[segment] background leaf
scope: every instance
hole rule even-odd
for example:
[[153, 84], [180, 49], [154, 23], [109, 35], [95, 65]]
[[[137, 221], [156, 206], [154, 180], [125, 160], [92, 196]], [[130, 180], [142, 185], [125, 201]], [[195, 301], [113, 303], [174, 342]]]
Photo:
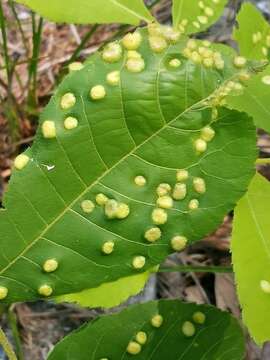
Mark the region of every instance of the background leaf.
[[24, 4], [48, 19], [52, 21], [61, 23], [65, 22], [70, 23], [84, 24], [97, 23], [123, 23], [137, 25], [143, 20], [148, 22], [154, 19], [144, 4], [143, 0], [77, 0], [55, 1], [50, 0], [46, 1], [40, 0], [17, 0], [17, 2]]
[[258, 173], [251, 182], [248, 192], [240, 201], [236, 208], [233, 227], [232, 246], [233, 265], [237, 283], [238, 294], [243, 311], [243, 318], [245, 323], [248, 327], [251, 334], [256, 341], [261, 344], [265, 341], [270, 341], [270, 314], [269, 310], [270, 296], [270, 292], [266, 293], [262, 290], [261, 285], [262, 280], [268, 281], [270, 287], [270, 241], [269, 237], [270, 229], [269, 217], [270, 209], [270, 185], [268, 181]]
[[[128, 359], [132, 356], [126, 350], [129, 342], [135, 340], [136, 334], [141, 331], [145, 332], [147, 336], [147, 342], [143, 345], [140, 353], [136, 355], [136, 359], [175, 360], [175, 359], [188, 360], [198, 359], [205, 360], [239, 360], [243, 358], [244, 350], [244, 344], [242, 331], [236, 320], [231, 317], [229, 313], [223, 312], [213, 307], [204, 305], [186, 304], [179, 301], [163, 300], [132, 306], [118, 314], [101, 317], [68, 336], [58, 344], [49, 356], [48, 360], [63, 360], [67, 359], [86, 360], [90, 359], [94, 360], [107, 359], [113, 360], [120, 359]], [[194, 335], [189, 337], [184, 335], [182, 327], [186, 321], [192, 322], [196, 331]], [[163, 324], [158, 328], [151, 326], [151, 320], [157, 313], [163, 317]], [[203, 313], [206, 321], [202, 324], [193, 323], [193, 315], [197, 312]]]
[[[233, 67], [231, 57], [224, 54], [225, 70], [208, 69], [185, 58], [183, 51], [186, 45], [186, 39], [170, 45], [160, 53], [155, 53], [150, 48], [146, 29], [142, 30], [143, 40], [139, 50], [145, 62], [145, 71], [134, 73], [126, 69], [126, 52], [117, 63], [106, 63], [100, 53], [91, 58], [82, 70], [70, 74], [59, 87], [50, 102], [41, 115], [40, 126], [33, 146], [26, 153], [30, 160], [23, 169], [14, 171], [4, 201], [5, 210], [0, 210], [0, 285], [9, 289], [5, 302], [32, 300], [42, 297], [39, 291], [45, 285], [52, 290], [52, 296], [74, 293], [146, 271], [159, 264], [172, 252], [171, 239], [177, 235], [186, 237], [188, 245], [215, 229], [244, 193], [253, 174], [256, 155], [255, 128], [246, 114], [222, 108], [217, 109], [217, 119], [213, 119], [212, 108], [205, 103], [221, 87], [242, 71]], [[153, 227], [152, 212], [156, 208], [157, 188], [160, 183], [167, 183], [173, 188], [177, 181], [176, 175], [179, 168], [187, 170], [189, 176], [186, 181], [187, 193], [184, 199], [173, 201], [173, 208], [167, 209], [168, 221], [160, 226], [161, 236], [154, 244], [145, 240], [145, 232]], [[109, 198], [129, 206], [130, 214], [124, 219], [109, 219], [104, 213], [104, 207], [97, 205], [95, 201], [97, 193], [103, 193]], [[216, 135], [207, 144], [205, 151], [199, 153], [195, 148], [195, 144], [208, 124]], [[95, 85], [103, 85], [107, 95], [99, 100], [93, 100], [88, 94]], [[121, 82], [115, 87], [106, 83], [107, 74], [116, 70], [120, 71]], [[41, 130], [48, 120], [56, 129], [56, 137], [45, 138]], [[67, 110], [61, 107], [63, 96], [72, 93], [77, 102]], [[196, 177], [202, 178], [206, 186], [205, 194], [195, 191], [193, 182]], [[59, 265], [55, 272], [44, 272], [44, 264], [51, 259], [56, 259]], [[69, 131], [64, 126], [66, 118], [71, 116], [78, 120], [78, 126]], [[109, 240], [115, 243], [114, 251], [109, 255], [102, 253], [102, 245]], [[82, 206], [84, 200], [91, 200], [96, 205], [91, 213], [84, 212]], [[139, 175], [144, 176], [146, 180], [145, 186], [138, 187], [133, 180]], [[145, 257], [145, 264], [140, 268], [134, 267], [133, 262], [139, 256]], [[180, 66], [176, 68], [169, 65], [172, 59], [180, 60]], [[189, 208], [191, 202], [199, 207], [193, 210]]]
[[[269, 49], [270, 47], [270, 37], [267, 43], [267, 39], [270, 35], [270, 27], [269, 23], [265, 20], [262, 14], [255, 6], [248, 2], [243, 4], [237, 18], [238, 27], [235, 27], [233, 34], [233, 38], [237, 41], [240, 51], [241, 55], [251, 59], [256, 59], [258, 60], [267, 58], [267, 54], [264, 54], [264, 47], [268, 53], [268, 58], [270, 55]], [[257, 33], [258, 41], [255, 41]], [[252, 20], [252, 26], [250, 25]], [[260, 34], [258, 38], [258, 33]]]
[[257, 75], [252, 77], [248, 82], [242, 94], [237, 96], [231, 96], [227, 98], [227, 102], [229, 107], [240, 111], [244, 111], [253, 116], [254, 121], [256, 126], [265, 130], [266, 131], [270, 132], [270, 104], [269, 100], [270, 96], [270, 66], [267, 66], [265, 70]]
[[215, 2], [209, 0], [201, 1], [204, 5], [203, 9], [199, 6], [200, 2], [197, 0], [173, 0], [173, 21], [174, 27], [178, 27], [184, 19], [188, 20], [188, 24], [186, 28], [186, 32], [187, 34], [199, 32], [206, 30], [209, 26], [213, 24], [218, 20], [222, 13], [227, 0], [222, 0]]

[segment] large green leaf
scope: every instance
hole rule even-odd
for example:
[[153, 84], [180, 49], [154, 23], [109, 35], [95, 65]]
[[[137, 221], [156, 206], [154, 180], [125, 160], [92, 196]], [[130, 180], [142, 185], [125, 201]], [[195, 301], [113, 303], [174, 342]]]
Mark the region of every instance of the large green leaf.
[[[212, 113], [211, 104], [219, 99], [215, 94], [228, 87], [228, 83], [237, 78], [242, 69], [234, 68], [230, 55], [223, 55], [225, 66], [223, 70], [196, 65], [182, 54], [187, 42], [183, 39], [158, 53], [153, 52], [149, 46], [147, 31], [142, 29], [143, 40], [139, 49], [142, 58], [138, 58], [139, 54], [128, 53], [132, 61], [126, 64], [126, 50], [119, 61], [112, 63], [105, 62], [100, 53], [91, 58], [82, 70], [71, 73], [62, 83], [41, 115], [40, 126], [33, 146], [14, 163], [20, 168], [27, 155], [30, 160], [22, 169], [13, 171], [8, 191], [4, 197], [5, 210], [0, 210], [0, 287], [6, 287], [9, 291], [3, 301], [10, 302], [38, 299], [44, 295], [58, 296], [97, 287], [104, 283], [147, 271], [164, 260], [168, 254], [174, 251], [171, 245], [171, 239], [176, 236], [177, 243], [192, 243], [215, 229], [243, 194], [254, 172], [254, 162], [256, 155], [255, 129], [250, 118], [245, 114], [219, 107]], [[186, 181], [187, 193], [183, 200], [175, 200], [172, 207], [165, 211], [169, 220], [160, 226], [161, 236], [155, 243], [148, 242], [143, 235], [153, 226], [152, 213], [156, 207], [157, 195], [156, 190], [160, 183], [169, 183], [172, 188], [176, 183], [177, 169], [187, 169], [189, 177]], [[88, 199], [94, 203], [97, 193], [103, 193], [109, 198], [129, 206], [130, 212], [129, 217], [109, 219], [104, 212], [104, 207], [96, 204], [91, 214], [83, 211], [82, 202]], [[99, 84], [105, 87], [106, 96], [94, 101], [89, 95], [90, 89]], [[120, 70], [121, 80], [117, 86], [106, 84], [107, 73]], [[67, 93], [72, 93], [71, 100], [77, 102], [66, 111], [61, 105]], [[65, 129], [66, 118], [70, 116], [78, 120], [78, 126], [69, 130]], [[108, 256], [102, 252], [103, 244], [114, 241], [114, 251]], [[129, 71], [130, 65], [141, 64], [144, 58], [145, 69], [137, 73]], [[135, 185], [134, 178], [139, 175], [144, 176], [147, 183], [143, 186]], [[56, 136], [51, 138], [43, 137], [48, 135], [48, 125], [56, 127]], [[58, 261], [58, 268], [53, 272], [44, 272], [50, 259], [53, 267]], [[203, 179], [198, 192], [194, 187], [198, 177]], [[208, 143], [201, 139], [207, 135]], [[205, 193], [202, 184], [207, 186]]]
[[262, 343], [270, 340], [270, 313], [269, 309], [270, 305], [270, 224], [269, 220], [270, 206], [270, 184], [265, 178], [257, 174], [252, 181], [247, 193], [240, 201], [236, 208], [233, 228], [232, 245], [233, 264], [236, 277], [238, 294], [243, 311], [243, 318], [245, 323], [248, 327], [251, 334], [258, 343]]
[[258, 60], [267, 58], [267, 56], [270, 57], [270, 27], [269, 23], [265, 20], [262, 14], [255, 6], [248, 2], [243, 4], [239, 13], [237, 17], [237, 26], [234, 30], [233, 37], [237, 42], [240, 50], [241, 55], [245, 56], [251, 59], [256, 59]]
[[98, 23], [113, 23], [113, 22], [137, 25], [143, 20], [148, 22], [154, 19], [153, 18], [145, 6], [143, 0], [73, 0], [59, 1], [46, 0], [48, 1], [40, 0], [16, 0], [16, 1], [25, 5], [52, 21], [83, 24]]
[[[173, 0], [173, 21], [174, 27], [178, 27], [180, 24], [180, 29], [182, 29], [181, 24], [184, 26], [186, 33], [193, 33], [200, 32], [206, 29], [218, 20], [222, 13], [227, 0], [215, 0], [217, 1], [207, 0], [202, 1], [194, 0]], [[185, 27], [186, 20], [189, 21]]]
[[[242, 330], [237, 322], [229, 313], [223, 312], [211, 306], [188, 304], [173, 300], [162, 300], [130, 307], [118, 314], [101, 317], [89, 324], [83, 326], [60, 342], [50, 354], [47, 360], [65, 360], [69, 359], [84, 360], [98, 360], [102, 359], [119, 360], [130, 359], [131, 355], [126, 348], [139, 350], [135, 358], [139, 360], [177, 360], [242, 360], [244, 353], [244, 342]], [[162, 317], [163, 323], [155, 322], [160, 327], [154, 327], [151, 322], [153, 318], [158, 315]], [[146, 343], [139, 345], [136, 340], [141, 341]]]
[[256, 126], [270, 132], [270, 101], [269, 103], [270, 95], [270, 66], [267, 66], [265, 70], [257, 75], [252, 77], [247, 83], [247, 85], [241, 95], [235, 96], [230, 96], [227, 100], [229, 107], [240, 111], [244, 111], [253, 116], [254, 121]]

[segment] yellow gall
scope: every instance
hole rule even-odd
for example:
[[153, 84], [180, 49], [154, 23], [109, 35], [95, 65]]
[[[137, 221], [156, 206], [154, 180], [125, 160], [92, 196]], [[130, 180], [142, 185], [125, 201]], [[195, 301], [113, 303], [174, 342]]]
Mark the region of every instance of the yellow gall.
[[182, 183], [176, 183], [174, 187], [172, 197], [173, 195], [173, 199], [178, 200], [182, 200], [186, 197], [187, 191], [187, 189], [186, 184]]
[[128, 205], [124, 203], [118, 203], [118, 209], [117, 207], [116, 217], [119, 219], [126, 219], [124, 218], [128, 217], [129, 213], [130, 213], [130, 209]]
[[141, 331], [137, 333], [135, 338], [138, 343], [142, 345], [144, 345], [147, 341], [147, 334], [145, 332]]
[[211, 46], [211, 42], [207, 40], [204, 40], [202, 43], [204, 47], [210, 47]]
[[241, 56], [238, 56], [234, 58], [234, 63], [235, 67], [240, 68], [244, 67], [246, 65], [247, 61], [247, 59], [246, 58]]
[[170, 196], [166, 195], [162, 196], [157, 199], [157, 205], [161, 208], [165, 209], [169, 209], [173, 207], [173, 200]]
[[186, 45], [188, 49], [193, 50], [195, 50], [197, 48], [197, 44], [196, 40], [192, 39], [190, 39], [187, 41], [187, 45]]
[[138, 49], [142, 41], [142, 37], [140, 33], [139, 32], [135, 32], [133, 33], [129, 33], [125, 35], [122, 41], [123, 46], [128, 50], [134, 50]]
[[214, 10], [213, 9], [209, 7], [205, 7], [204, 12], [206, 16], [211, 17], [214, 15]]
[[186, 237], [178, 235], [175, 235], [171, 240], [171, 246], [173, 250], [178, 252], [184, 250], [186, 247], [188, 241]]
[[199, 312], [195, 312], [192, 317], [194, 322], [198, 324], [204, 324], [206, 320], [206, 315], [204, 313], [197, 311]]
[[56, 137], [56, 130], [55, 123], [53, 121], [47, 120], [43, 122], [41, 127], [44, 138], [51, 139]]
[[68, 67], [70, 72], [82, 70], [81, 69], [84, 67], [82, 63], [80, 62], [74, 62], [70, 64], [69, 65]]
[[156, 190], [158, 196], [163, 196], [168, 194], [171, 190], [171, 186], [167, 183], [162, 183], [160, 184], [159, 184]]
[[67, 93], [62, 96], [60, 103], [61, 108], [65, 110], [69, 109], [74, 106], [76, 102], [76, 98], [74, 94], [72, 93]]
[[101, 206], [104, 206], [107, 202], [109, 200], [107, 196], [101, 193], [97, 194], [95, 199], [97, 204]]
[[205, 7], [205, 5], [203, 1], [199, 1], [198, 4], [198, 5], [200, 9], [204, 9]]
[[8, 290], [7, 287], [1, 286], [0, 287], [0, 300], [2, 300], [6, 298], [8, 294]]
[[194, 336], [194, 335], [196, 331], [195, 327], [193, 323], [189, 321], [185, 321], [182, 326], [182, 331], [183, 333], [186, 337], [190, 337]]
[[130, 354], [132, 355], [136, 355], [140, 353], [141, 351], [141, 345], [134, 341], [130, 341], [127, 347], [126, 351]]
[[151, 325], [156, 328], [158, 328], [162, 326], [163, 322], [163, 318], [160, 314], [156, 314], [158, 315], [153, 316], [151, 320]]
[[71, 130], [77, 127], [78, 125], [78, 120], [75, 118], [70, 116], [68, 117], [64, 120], [64, 125], [65, 129], [70, 130]]
[[148, 25], [148, 32], [150, 36], [158, 36], [162, 35], [162, 27], [158, 24], [156, 23], [152, 23]]
[[144, 267], [146, 260], [147, 259], [143, 256], [137, 256], [133, 258], [132, 265], [134, 269], [140, 269]]
[[90, 97], [94, 100], [98, 100], [103, 99], [106, 95], [106, 91], [104, 87], [104, 86], [101, 85], [97, 85], [93, 87], [92, 88], [90, 92]]
[[108, 84], [112, 86], [116, 86], [119, 85], [120, 81], [120, 72], [118, 71], [113, 71], [109, 73], [108, 73], [106, 77], [106, 80]]
[[266, 85], [270, 85], [270, 76], [268, 75], [264, 76], [263, 76], [261, 80], [262, 80], [262, 82]]
[[113, 219], [117, 217], [117, 214], [119, 205], [117, 201], [113, 199], [110, 199], [106, 201], [104, 210], [105, 214], [109, 219]]
[[183, 169], [179, 169], [176, 174], [176, 180], [180, 182], [185, 181], [188, 179], [189, 175], [188, 170]]
[[263, 292], [267, 294], [270, 294], [270, 282], [266, 280], [261, 280], [260, 283], [260, 287]]
[[197, 192], [201, 194], [205, 193], [206, 189], [206, 187], [204, 179], [203, 179], [199, 177], [195, 177], [193, 180], [193, 186], [196, 192]]
[[190, 210], [194, 210], [198, 209], [199, 205], [199, 201], [197, 199], [194, 199], [190, 200], [190, 201], [188, 206]]
[[58, 267], [58, 261], [55, 259], [48, 259], [44, 262], [43, 267], [43, 269], [44, 271], [49, 273], [52, 272], [56, 271], [56, 270]]
[[201, 27], [199, 22], [195, 21], [193, 21], [192, 24], [195, 28], [200, 29], [200, 27]]
[[91, 213], [94, 209], [95, 208], [95, 204], [90, 200], [83, 200], [81, 203], [81, 207], [83, 211], [83, 212], [87, 213]]
[[26, 154], [21, 154], [17, 156], [14, 161], [14, 167], [18, 170], [22, 170], [28, 163], [30, 159]]
[[136, 59], [142, 59], [142, 56], [138, 51], [130, 50], [127, 52], [127, 58], [129, 59], [133, 59], [131, 58]]
[[201, 64], [202, 60], [202, 58], [200, 54], [196, 51], [193, 51], [190, 57], [191, 61], [192, 61], [196, 64]]
[[142, 187], [146, 185], [146, 181], [147, 182], [145, 177], [141, 175], [139, 175], [134, 178], [134, 183], [138, 186]]
[[208, 68], [212, 68], [214, 66], [214, 62], [213, 58], [209, 57], [210, 58], [204, 58], [202, 62], [205, 67]]
[[206, 16], [200, 15], [202, 16], [198, 16], [197, 18], [199, 22], [200, 23], [204, 25], [208, 23], [208, 17]]
[[180, 31], [177, 31], [172, 28], [173, 27], [168, 26], [164, 26], [162, 29], [162, 31], [163, 35], [168, 42], [172, 43], [176, 43], [179, 39], [181, 35]]
[[166, 223], [168, 219], [168, 216], [165, 210], [160, 208], [157, 208], [153, 210], [152, 215], [152, 221], [157, 225], [161, 225]]
[[168, 46], [167, 42], [165, 38], [160, 36], [150, 36], [149, 39], [150, 46], [153, 52], [160, 53], [164, 51], [167, 47]]
[[149, 229], [145, 232], [144, 236], [147, 241], [152, 243], [153, 242], [154, 242], [160, 239], [161, 235], [161, 230], [157, 227], [153, 227]]
[[51, 286], [46, 284], [42, 285], [41, 285], [38, 290], [38, 293], [43, 296], [48, 297], [53, 293], [53, 290]]
[[122, 49], [121, 45], [116, 42], [112, 42], [108, 44], [107, 44], [104, 49], [102, 53], [102, 57], [105, 62], [113, 63], [119, 61], [122, 55]]
[[215, 135], [215, 131], [212, 127], [208, 126], [204, 127], [201, 131], [201, 139], [202, 139], [207, 142], [211, 141], [214, 137]]
[[250, 80], [251, 76], [247, 71], [241, 71], [238, 76], [239, 80], [244, 82]]
[[111, 254], [112, 253], [114, 249], [114, 245], [115, 245], [113, 241], [109, 241], [105, 242], [102, 246], [102, 252], [107, 255]]
[[173, 68], [177, 68], [181, 66], [181, 61], [179, 59], [175, 58], [176, 59], [171, 59], [169, 62], [169, 66]]
[[267, 47], [262, 47], [262, 54], [267, 57], [268, 55], [268, 51]]
[[200, 138], [196, 140], [195, 143], [195, 149], [198, 153], [202, 153], [206, 151], [207, 149], [207, 142], [204, 140]]
[[223, 59], [216, 59], [214, 60], [214, 64], [216, 68], [216, 69], [221, 70], [223, 70], [225, 66], [225, 63]]
[[130, 72], [134, 73], [138, 73], [143, 71], [145, 67], [145, 64], [144, 59], [140, 58], [129, 58], [126, 63], [126, 69]]

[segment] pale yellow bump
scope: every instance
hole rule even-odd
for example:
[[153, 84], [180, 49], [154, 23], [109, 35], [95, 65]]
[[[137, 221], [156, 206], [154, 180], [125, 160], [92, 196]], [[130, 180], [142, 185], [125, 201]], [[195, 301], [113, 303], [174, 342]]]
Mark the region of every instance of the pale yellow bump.
[[152, 243], [160, 239], [161, 235], [161, 230], [157, 227], [153, 227], [149, 229], [145, 232], [144, 236], [147, 241]]
[[141, 331], [137, 333], [135, 337], [136, 341], [140, 344], [143, 345], [147, 342], [147, 334], [145, 332]]
[[270, 75], [265, 75], [267, 76], [263, 76], [261, 80], [262, 80], [262, 82], [266, 85], [270, 85]]
[[204, 47], [210, 47], [211, 46], [211, 42], [207, 40], [204, 40], [202, 43]]
[[104, 61], [111, 63], [113, 63], [119, 61], [122, 55], [122, 49], [121, 45], [116, 42], [113, 42], [106, 45], [102, 53], [102, 57]]
[[130, 341], [128, 345], [126, 350], [127, 352], [128, 353], [132, 355], [136, 355], [140, 353], [141, 351], [141, 345], [134, 341]]
[[48, 273], [56, 271], [57, 267], [58, 269], [58, 265], [59, 265], [57, 260], [55, 259], [48, 259], [44, 262], [43, 266], [43, 270]]
[[102, 246], [102, 252], [107, 255], [111, 254], [112, 253], [114, 249], [114, 245], [115, 245], [113, 241], [109, 241], [105, 242]]
[[194, 23], [192, 23], [194, 27], [197, 27], [195, 28], [200, 29], [200, 27], [201, 27], [199, 22], [195, 21], [192, 22]]
[[186, 48], [183, 49], [183, 54], [186, 58], [190, 58], [192, 53], [192, 50], [186, 47]]
[[205, 15], [209, 17], [212, 17], [214, 14], [214, 10], [212, 8], [208, 7], [207, 6], [204, 10]]
[[118, 208], [116, 213], [116, 217], [119, 219], [126, 219], [124, 218], [128, 217], [129, 213], [130, 213], [130, 209], [128, 205], [124, 203], [118, 203]]
[[198, 138], [195, 142], [195, 148], [197, 152], [202, 153], [206, 151], [207, 149], [207, 142], [204, 140], [199, 138], [199, 140]]
[[51, 286], [46, 284], [42, 285], [38, 288], [38, 293], [43, 296], [48, 297], [53, 293], [53, 290]]
[[213, 0], [211, 1], [215, 4], [219, 4], [220, 2], [220, 0]]
[[143, 71], [145, 67], [145, 64], [144, 59], [140, 58], [129, 58], [126, 63], [126, 67], [129, 72], [138, 73]]
[[199, 312], [195, 312], [192, 317], [194, 322], [198, 324], [204, 324], [206, 320], [206, 315], [204, 313], [197, 311]]
[[160, 314], [156, 314], [158, 315], [153, 316], [151, 320], [151, 325], [156, 328], [158, 328], [162, 326], [163, 322], [163, 318]]
[[186, 45], [188, 49], [193, 50], [195, 50], [197, 48], [197, 44], [196, 40], [192, 39], [190, 39], [187, 41], [187, 45]]
[[189, 20], [187, 19], [182, 19], [181, 23], [180, 24], [185, 27], [186, 26], [188, 25]]
[[188, 206], [190, 210], [194, 210], [198, 209], [199, 205], [199, 201], [197, 199], [193, 199], [189, 202]]
[[116, 71], [118, 70], [114, 71], [113, 71], [107, 74], [106, 79], [107, 83], [112, 86], [116, 86], [119, 85], [120, 81], [120, 71]]
[[188, 170], [184, 169], [180, 169], [178, 170], [177, 171], [176, 176], [176, 180], [180, 182], [185, 181], [188, 179], [189, 175], [189, 174]]
[[150, 36], [149, 39], [150, 48], [151, 48], [153, 52], [160, 53], [164, 51], [167, 47], [168, 46], [167, 42], [165, 38], [160, 36]]
[[142, 41], [142, 37], [140, 33], [139, 32], [135, 32], [133, 33], [129, 33], [125, 35], [122, 41], [124, 47], [128, 50], [134, 50], [138, 49]]
[[206, 187], [204, 179], [203, 179], [199, 177], [195, 177], [193, 180], [193, 184], [195, 191], [201, 194], [205, 193], [206, 189]]
[[204, 25], [208, 23], [208, 17], [206, 16], [201, 15], [197, 17], [198, 21], [202, 24]]
[[162, 34], [162, 28], [159, 24], [155, 23], [150, 23], [152, 24], [148, 24], [148, 31], [149, 35], [154, 36], [161, 36]]
[[22, 170], [28, 163], [30, 159], [26, 154], [21, 154], [17, 156], [14, 161], [14, 167], [18, 170]]
[[117, 217], [117, 213], [119, 204], [118, 203], [117, 201], [113, 199], [110, 199], [106, 201], [104, 210], [105, 214], [109, 219], [113, 219]]
[[194, 336], [194, 335], [196, 331], [195, 327], [193, 323], [189, 321], [185, 321], [182, 326], [182, 331], [183, 333], [186, 337], [190, 337]]
[[44, 138], [51, 139], [56, 137], [56, 129], [55, 124], [54, 122], [50, 120], [47, 120], [43, 122], [41, 127]]
[[181, 61], [179, 59], [175, 58], [176, 59], [171, 59], [169, 62], [169, 66], [175, 68], [177, 68], [181, 66]]
[[267, 294], [270, 294], [270, 282], [266, 280], [261, 280], [260, 283], [260, 287], [263, 292]]
[[69, 70], [70, 72], [82, 70], [81, 69], [84, 67], [82, 63], [80, 62], [72, 62], [72, 63], [68, 65]]
[[154, 223], [154, 224], [159, 225], [165, 224], [167, 222], [168, 218], [168, 216], [165, 210], [161, 208], [157, 208], [153, 210], [152, 215], [152, 219]]
[[262, 47], [262, 53], [264, 56], [268, 56], [268, 51], [267, 47]]
[[202, 59], [201, 55], [196, 51], [193, 51], [190, 57], [191, 60], [196, 64], [201, 64], [202, 60]]
[[176, 183], [173, 190], [173, 194], [172, 195], [175, 200], [183, 200], [186, 196], [187, 192], [187, 188], [186, 184], [182, 183]]
[[225, 66], [225, 63], [223, 59], [214, 59], [214, 64], [216, 68], [216, 69], [221, 70], [223, 70]]
[[181, 35], [181, 33], [180, 32], [173, 29], [172, 27], [168, 26], [164, 26], [162, 29], [162, 31], [163, 35], [168, 42], [172, 43], [176, 43], [179, 39]]
[[61, 108], [65, 110], [69, 109], [74, 106], [76, 102], [76, 98], [74, 94], [69, 92], [69, 93], [64, 94], [61, 99], [60, 104]]
[[202, 62], [205, 67], [208, 68], [212, 68], [214, 65], [214, 59], [212, 58], [204, 58]]
[[173, 207], [173, 200], [170, 196], [166, 195], [162, 196], [157, 199], [157, 205], [161, 208], [165, 209], [169, 209]]
[[90, 97], [94, 100], [99, 100], [103, 99], [106, 95], [106, 91], [104, 87], [105, 86], [99, 85], [97, 85], [93, 87], [92, 88], [90, 92]]
[[147, 182], [145, 177], [141, 175], [139, 175], [134, 178], [134, 183], [138, 186], [142, 187], [146, 185], [146, 181]]
[[200, 9], [204, 9], [205, 7], [205, 5], [203, 1], [199, 1], [198, 5]]
[[211, 126], [208, 126], [204, 127], [201, 131], [201, 139], [205, 140], [207, 142], [211, 141], [214, 137], [215, 135], [215, 131]]
[[269, 34], [266, 38], [266, 46], [269, 47], [270, 47], [270, 36]]
[[158, 196], [164, 196], [168, 194], [171, 190], [171, 188], [170, 184], [166, 183], [163, 183], [159, 184], [156, 190]]
[[97, 194], [95, 199], [97, 204], [101, 206], [104, 206], [107, 202], [109, 200], [107, 196], [101, 193]]
[[212, 107], [212, 120], [216, 120], [218, 117], [218, 110], [215, 106], [213, 109]]
[[0, 300], [2, 300], [6, 298], [8, 294], [8, 288], [3, 286], [0, 286]]
[[133, 59], [131, 58], [136, 59], [142, 59], [142, 55], [137, 51], [133, 50], [129, 50], [127, 53], [127, 59]]
[[68, 117], [64, 120], [64, 125], [65, 129], [70, 130], [71, 130], [77, 127], [78, 125], [78, 120], [75, 118], [70, 116]]
[[241, 68], [245, 66], [247, 62], [247, 59], [244, 57], [240, 56], [236, 56], [234, 59], [234, 63], [235, 67], [240, 68]]
[[246, 81], [250, 80], [251, 76], [247, 71], [241, 71], [238, 75], [239, 80], [242, 81]]
[[186, 246], [188, 241], [186, 237], [177, 235], [171, 239], [171, 245], [172, 249], [178, 252], [182, 251]]
[[87, 213], [91, 213], [94, 209], [95, 208], [95, 204], [90, 200], [83, 200], [81, 203], [81, 207], [83, 211], [83, 212]]
[[137, 256], [133, 258], [132, 264], [133, 268], [138, 269], [140, 269], [144, 267], [146, 260], [147, 259], [143, 256]]

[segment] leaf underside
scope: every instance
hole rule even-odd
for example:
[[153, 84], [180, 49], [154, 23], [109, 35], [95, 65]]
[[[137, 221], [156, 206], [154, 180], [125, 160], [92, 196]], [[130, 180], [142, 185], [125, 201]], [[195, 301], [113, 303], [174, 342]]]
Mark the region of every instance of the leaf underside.
[[270, 314], [269, 310], [270, 298], [270, 294], [263, 292], [260, 285], [262, 280], [270, 282], [270, 241], [269, 237], [270, 229], [269, 219], [270, 207], [270, 183], [262, 176], [257, 173], [250, 185], [248, 192], [240, 201], [236, 207], [235, 212], [232, 241], [232, 253], [238, 293], [243, 312], [243, 318], [253, 338], [260, 344], [270, 340]]
[[[98, 360], [102, 359], [119, 360], [129, 359], [133, 356], [126, 352], [127, 344], [134, 339], [137, 332], [142, 331], [147, 334], [147, 341], [140, 353], [135, 356], [136, 359], [161, 360], [242, 360], [244, 352], [244, 343], [242, 331], [238, 323], [227, 313], [210, 306], [203, 305], [187, 304], [173, 300], [162, 300], [138, 305], [132, 306], [118, 314], [101, 317], [71, 334], [58, 344], [49, 356], [47, 360], [63, 360], [67, 359], [86, 360]], [[192, 321], [192, 315], [199, 311], [206, 315], [205, 323], [201, 325], [195, 324], [196, 332], [194, 336], [188, 337], [184, 335], [181, 329], [185, 321]], [[154, 328], [150, 322], [152, 317], [159, 313], [163, 318], [163, 322], [160, 328]]]
[[[53, 296], [77, 292], [148, 270], [160, 263], [173, 251], [170, 246], [170, 239], [177, 234], [187, 237], [189, 243], [196, 241], [215, 229], [244, 193], [254, 172], [254, 162], [256, 155], [256, 142], [255, 129], [250, 118], [245, 114], [219, 107], [217, 121], [212, 121], [212, 108], [202, 108], [205, 99], [238, 71], [232, 67], [232, 58], [224, 56], [226, 65], [224, 70], [207, 70], [200, 65], [195, 65], [181, 54], [187, 40], [169, 46], [162, 54], [153, 53], [149, 47], [146, 31], [142, 29], [143, 41], [139, 50], [145, 61], [145, 70], [140, 73], [129, 73], [124, 66], [125, 59], [113, 64], [105, 63], [99, 53], [88, 60], [83, 69], [67, 76], [41, 115], [40, 124], [49, 119], [55, 121], [57, 137], [53, 139], [46, 139], [39, 128], [34, 145], [26, 152], [31, 159], [23, 170], [14, 170], [4, 201], [5, 210], [0, 210], [0, 286], [6, 286], [9, 290], [6, 302], [34, 300], [40, 297], [36, 290], [44, 283], [53, 287]], [[187, 195], [184, 200], [174, 202], [173, 208], [168, 210], [168, 222], [160, 226], [162, 237], [154, 243], [148, 243], [144, 238], [145, 231], [153, 226], [151, 215], [157, 199], [156, 188], [161, 183], [168, 183], [173, 187], [176, 182], [176, 173], [179, 168], [188, 169]], [[131, 214], [124, 220], [106, 218], [102, 207], [97, 205], [90, 215], [82, 211], [81, 202], [86, 199], [94, 201], [97, 193], [104, 193], [107, 197], [128, 204]], [[215, 136], [203, 154], [195, 152], [194, 143], [200, 136], [202, 128], [210, 124], [215, 131]], [[70, 91], [76, 96], [76, 104], [69, 110], [62, 110], [59, 105], [62, 95]], [[89, 96], [90, 89], [97, 84], [104, 85], [107, 93], [104, 99], [94, 102]], [[114, 70], [121, 71], [121, 81], [119, 87], [106, 85], [106, 74]], [[42, 264], [49, 258], [57, 259], [59, 266], [56, 272], [48, 274], [42, 271]], [[195, 192], [192, 183], [194, 177], [202, 177], [207, 185], [205, 195]], [[72, 130], [66, 130], [62, 124], [67, 115], [78, 118], [79, 126]], [[101, 249], [103, 242], [112, 240], [116, 243], [112, 255], [103, 255]], [[140, 271], [133, 268], [132, 261], [135, 256], [143, 256], [147, 259], [145, 265]], [[133, 178], [138, 175], [143, 175], [148, 183], [142, 187], [136, 186]], [[181, 59], [182, 65], [176, 69], [169, 67], [168, 62], [173, 58]], [[199, 209], [192, 211], [187, 208], [191, 199], [199, 199]]]

